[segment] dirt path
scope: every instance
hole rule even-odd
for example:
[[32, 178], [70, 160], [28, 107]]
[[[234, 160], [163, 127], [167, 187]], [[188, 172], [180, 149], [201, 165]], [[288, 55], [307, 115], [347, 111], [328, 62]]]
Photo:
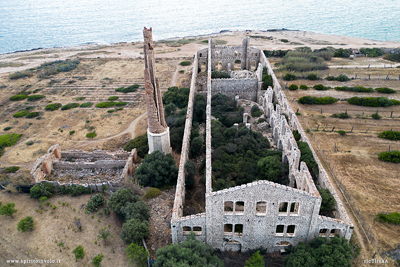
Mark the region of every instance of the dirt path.
[[70, 149], [74, 149], [90, 144], [94, 144], [100, 141], [102, 141], [112, 139], [123, 135], [127, 133], [130, 133], [132, 139], [136, 137], [135, 134], [135, 130], [137, 123], [148, 113], [146, 112], [142, 114], [134, 120], [132, 122], [127, 129], [115, 135], [100, 139], [91, 141], [81, 141], [79, 142], [84, 142], [70, 147]]
[[175, 71], [171, 80], [171, 84], [170, 85], [171, 87], [176, 86], [176, 85], [178, 81], [178, 71], [179, 73], [178, 66]]

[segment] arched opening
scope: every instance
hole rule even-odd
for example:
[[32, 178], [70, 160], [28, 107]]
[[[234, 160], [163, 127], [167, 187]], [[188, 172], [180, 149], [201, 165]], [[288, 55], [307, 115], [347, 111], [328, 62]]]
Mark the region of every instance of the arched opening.
[[244, 203], [243, 201], [239, 201], [235, 203], [235, 213], [237, 214], [244, 213]]
[[130, 168], [128, 168], [127, 173], [128, 177], [129, 176], [131, 175], [131, 171]]
[[252, 61], [251, 63], [250, 70], [252, 71], [256, 71], [257, 68], [256, 61]]
[[234, 252], [241, 251], [241, 243], [237, 241], [230, 241], [225, 244], [225, 251], [230, 251]]
[[184, 235], [189, 235], [191, 231], [191, 227], [187, 226], [185, 226], [182, 228], [183, 234]]
[[340, 235], [340, 229], [332, 229], [330, 232], [329, 237], [334, 237], [336, 235]]
[[257, 215], [261, 216], [266, 215], [267, 205], [268, 204], [264, 201], [261, 201], [256, 203], [256, 215]]
[[326, 237], [328, 230], [329, 229], [320, 229], [319, 232], [319, 236], [322, 237]]
[[223, 70], [222, 63], [221, 61], [217, 61], [216, 63], [215, 70], [218, 71], [222, 71]]
[[195, 227], [193, 227], [193, 231], [195, 235], [202, 235], [202, 228], [197, 226]]
[[278, 150], [281, 151], [283, 150], [283, 147], [282, 142], [283, 141], [279, 140], [278, 145]]
[[48, 166], [47, 163], [43, 163], [42, 168], [41, 168], [45, 175], [51, 174], [50, 173], [50, 171]]
[[224, 203], [224, 212], [227, 213], [233, 213], [233, 202], [231, 201], [227, 201], [225, 202]]
[[54, 152], [54, 154], [57, 159], [61, 159], [61, 157], [58, 149], [55, 149]]
[[229, 236], [233, 235], [233, 225], [231, 224], [224, 224], [224, 235], [227, 236], [227, 235]]
[[235, 59], [234, 66], [234, 70], [241, 70], [241, 64], [242, 64], [241, 60], [237, 59], [236, 61]]

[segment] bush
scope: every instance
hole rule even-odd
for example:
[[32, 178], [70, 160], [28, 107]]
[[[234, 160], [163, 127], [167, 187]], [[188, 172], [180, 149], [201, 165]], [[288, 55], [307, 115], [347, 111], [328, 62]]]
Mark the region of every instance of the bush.
[[281, 65], [280, 70], [292, 71], [305, 72], [320, 70], [324, 70], [328, 68], [328, 67], [323, 57], [321, 57], [319, 52], [314, 53], [309, 49], [297, 49], [297, 51], [289, 51], [286, 56], [282, 58], [281, 62], [282, 66]]
[[100, 267], [101, 265], [102, 260], [104, 259], [104, 255], [101, 253], [99, 254], [93, 258], [92, 263], [94, 267]]
[[97, 106], [94, 107], [101, 108], [109, 108], [115, 106], [124, 106], [128, 103], [124, 102], [101, 102], [95, 105]]
[[309, 89], [308, 88], [308, 86], [306, 85], [300, 85], [300, 89], [305, 90]]
[[337, 102], [338, 100], [338, 99], [331, 97], [321, 97], [303, 96], [305, 97], [301, 97], [298, 101], [300, 104], [304, 104], [313, 105], [313, 104], [320, 105], [332, 104]]
[[316, 74], [312, 73], [308, 75], [307, 78], [309, 80], [318, 80], [319, 78], [320, 77]]
[[190, 160], [187, 160], [184, 167], [185, 167], [185, 185], [187, 190], [189, 190], [193, 189], [195, 184], [194, 177], [196, 173], [196, 166], [194, 162]]
[[298, 88], [299, 87], [295, 84], [291, 84], [288, 88], [290, 90], [297, 90]]
[[113, 194], [111, 196], [108, 200], [108, 205], [114, 212], [120, 216], [123, 216], [123, 212], [122, 210], [125, 206], [128, 203], [132, 202], [134, 203], [140, 200], [138, 196], [130, 189], [126, 188], [121, 188]]
[[231, 78], [231, 77], [227, 72], [221, 71], [212, 71], [211, 76], [212, 79], [224, 79]]
[[34, 144], [34, 142], [33, 141], [29, 141], [25, 143], [27, 144], [25, 145], [29, 146]]
[[30, 216], [29, 216], [22, 219], [18, 222], [17, 229], [19, 231], [25, 232], [29, 230], [33, 230], [34, 226], [34, 222], [32, 217]]
[[291, 81], [296, 80], [297, 77], [293, 74], [289, 73], [288, 73], [284, 76], [284, 80], [287, 81]]
[[27, 113], [26, 118], [32, 118], [39, 117], [40, 113], [39, 115], [39, 112], [32, 112], [28, 114]]
[[264, 53], [266, 57], [284, 57], [287, 53], [287, 52], [291, 50], [270, 50], [272, 51], [267, 50], [263, 50], [263, 54]]
[[68, 110], [70, 109], [79, 107], [79, 104], [77, 103], [70, 103], [68, 104], [67, 104], [61, 107], [61, 110]]
[[278, 157], [272, 156], [269, 156], [262, 158], [258, 161], [257, 166], [257, 168], [265, 179], [274, 182], [279, 182], [277, 181], [282, 171], [280, 167], [281, 165], [281, 161]]
[[318, 85], [314, 85], [313, 88], [316, 90], [328, 90], [331, 88], [329, 87], [325, 87], [325, 86], [321, 84], [316, 84]]
[[306, 244], [300, 242], [294, 249], [294, 253], [291, 254], [284, 259], [284, 263], [286, 267], [305, 266], [351, 266], [351, 261], [353, 257], [353, 252], [351, 247], [347, 239], [341, 238], [337, 235], [333, 236], [335, 237], [329, 239], [324, 237], [318, 237]]
[[0, 135], [0, 156], [1, 156], [4, 150], [2, 150], [6, 147], [9, 147], [13, 145], [21, 139], [22, 134], [9, 133], [9, 134]]
[[398, 92], [397, 91], [386, 87], [382, 87], [381, 88], [377, 88], [374, 90], [380, 93], [391, 94]]
[[25, 99], [29, 97], [26, 95], [20, 94], [22, 95], [15, 95], [10, 97], [9, 99], [12, 101], [20, 101]]
[[143, 135], [137, 137], [131, 140], [126, 144], [125, 143], [124, 150], [130, 152], [131, 152], [133, 148], [136, 148], [138, 156], [141, 158], [144, 158], [148, 153], [149, 148], [148, 145], [148, 139], [147, 134], [143, 134]]
[[90, 187], [86, 187], [81, 185], [71, 185], [67, 186], [64, 185], [60, 186], [56, 186], [57, 194], [69, 194], [72, 196], [76, 196], [84, 194], [91, 194], [91, 190]]
[[319, 174], [319, 169], [318, 165], [315, 160], [313, 156], [312, 152], [308, 144], [308, 143], [300, 141], [297, 142], [298, 147], [301, 152], [300, 162], [303, 161], [305, 162], [309, 170], [314, 181], [316, 180]]
[[300, 141], [301, 137], [301, 135], [298, 130], [293, 130], [292, 133], [295, 139], [295, 141]]
[[380, 138], [382, 138], [392, 140], [400, 140], [400, 132], [398, 131], [383, 131], [385, 132], [381, 132], [378, 136]]
[[58, 110], [62, 105], [59, 103], [52, 103], [54, 104], [50, 104], [46, 105], [45, 110], [50, 111]]
[[9, 74], [9, 79], [18, 79], [26, 77], [31, 77], [33, 75], [31, 71], [27, 70], [22, 70], [24, 71], [19, 71]]
[[7, 204], [0, 207], [0, 215], [10, 216], [12, 217], [14, 213], [18, 212], [16, 211], [18, 210], [14, 209], [15, 205], [15, 203], [7, 203]]
[[146, 267], [148, 266], [148, 262], [147, 262], [149, 254], [146, 249], [142, 246], [134, 243], [131, 243], [125, 250], [127, 254], [127, 258], [129, 259], [129, 263], [133, 265], [136, 264], [137, 267]]
[[183, 61], [179, 63], [181, 66], [188, 66], [192, 64], [190, 61]]
[[198, 137], [194, 137], [190, 144], [190, 153], [191, 157], [195, 157], [201, 154], [203, 150], [202, 151], [203, 143], [203, 138], [199, 136]]
[[31, 95], [27, 97], [27, 101], [37, 101], [46, 97], [43, 95]]
[[130, 86], [125, 88], [124, 87], [116, 88], [115, 91], [118, 92], [127, 93], [134, 92], [141, 86], [137, 84], [134, 84]]
[[151, 188], [147, 189], [147, 190], [145, 194], [145, 198], [150, 199], [154, 198], [161, 194], [162, 193], [160, 189], [156, 188]]
[[285, 43], [290, 42], [286, 39], [281, 39], [280, 41]]
[[400, 161], [400, 151], [394, 150], [395, 151], [383, 152], [379, 153], [378, 156], [380, 160], [395, 163], [399, 163]]
[[188, 103], [188, 101], [190, 90], [189, 88], [183, 88], [173, 87], [169, 87], [167, 91], [164, 94], [162, 98], [164, 106], [169, 104], [172, 103], [176, 106], [182, 109], [186, 107]]
[[245, 262], [245, 266], [243, 267], [264, 267], [265, 265], [265, 263], [262, 255], [260, 255], [260, 251], [258, 250]]
[[6, 127], [2, 130], [7, 131], [13, 128], [9, 126], [7, 127]]
[[53, 184], [46, 182], [40, 182], [42, 183], [35, 184], [30, 190], [30, 197], [32, 198], [36, 198], [38, 199], [42, 197], [46, 197], [48, 198], [52, 196], [54, 191], [54, 189]]
[[267, 90], [269, 86], [273, 87], [273, 83], [272, 76], [268, 74], [268, 69], [265, 67], [263, 67], [262, 80], [263, 81], [262, 86], [262, 90]]
[[346, 135], [346, 132], [342, 130], [340, 130], [336, 132], [343, 136], [344, 135]]
[[339, 114], [332, 114], [332, 117], [337, 118], [344, 119], [351, 118], [349, 117], [351, 116], [346, 113], [341, 113]]
[[13, 113], [13, 117], [18, 118], [26, 116], [29, 114], [29, 111], [23, 110], [24, 111], [20, 111], [14, 114]]
[[400, 54], [386, 54], [384, 57], [384, 59], [389, 60], [389, 61], [400, 62]]
[[141, 221], [138, 219], [132, 219], [127, 221], [122, 225], [122, 227], [120, 237], [127, 244], [135, 243], [137, 244], [141, 244], [142, 242], [142, 238], [147, 238], [149, 235], [149, 229], [148, 222], [146, 221]]
[[381, 116], [377, 113], [375, 113], [371, 115], [372, 118], [377, 120], [381, 119]]
[[68, 134], [72, 135], [76, 132], [73, 130], [68, 132], [70, 133]]
[[391, 100], [385, 97], [367, 97], [363, 98], [357, 97], [352, 97], [347, 100], [348, 103], [350, 104], [362, 106], [379, 107], [385, 107], [393, 105], [400, 105], [400, 101], [395, 100]]
[[362, 48], [361, 47], [360, 52], [363, 54], [369, 57], [376, 57], [383, 56], [383, 51], [379, 48]]
[[380, 222], [385, 222], [391, 224], [400, 224], [400, 213], [394, 212], [393, 213], [385, 214], [380, 213], [376, 215], [376, 220]]
[[97, 136], [98, 135], [94, 132], [90, 132], [86, 134], [86, 137], [89, 138], [93, 139], [93, 138]]
[[75, 249], [71, 252], [75, 254], [76, 262], [79, 259], [83, 259], [85, 255], [84, 249], [80, 244], [79, 246], [75, 248]]
[[2, 171], [5, 173], [14, 173], [18, 171], [19, 169], [19, 167], [17, 166], [9, 166], [11, 167], [7, 167]]
[[90, 102], [86, 102], [84, 103], [83, 103], [79, 106], [82, 108], [89, 108], [94, 104]]
[[329, 81], [334, 81], [334, 80], [342, 82], [345, 82], [351, 80], [348, 76], [341, 74], [340, 75], [336, 77], [332, 76], [328, 76], [326, 79]]
[[260, 117], [263, 113], [260, 109], [258, 105], [253, 105], [251, 109], [251, 116], [255, 118], [258, 117]]
[[333, 57], [337, 57], [348, 58], [350, 57], [350, 51], [346, 49], [341, 48], [336, 51], [334, 53]]
[[113, 101], [118, 99], [120, 97], [116, 96], [112, 96], [108, 98], [109, 101]]
[[126, 203], [124, 207], [121, 209], [123, 220], [128, 221], [132, 219], [137, 219], [141, 221], [147, 221], [150, 217], [149, 209], [148, 208], [147, 204], [143, 201], [139, 199], [135, 202], [130, 202]]
[[155, 151], [154, 152], [145, 156], [143, 161], [141, 165], [135, 170], [135, 175], [140, 185], [145, 186], [155, 187], [159, 188], [165, 185], [171, 185], [175, 184], [178, 172], [175, 162], [171, 154], [164, 155], [161, 151]]
[[96, 212], [100, 207], [104, 205], [106, 201], [105, 200], [102, 194], [95, 194], [88, 202], [85, 209], [87, 213], [89, 213]]
[[337, 87], [333, 88], [336, 90], [343, 91], [362, 92], [373, 92], [373, 89], [371, 88], [366, 88], [361, 86], [351, 87], [344, 86], [342, 87]]
[[159, 248], [156, 252], [156, 261], [154, 267], [160, 267], [183, 266], [189, 266], [188, 263], [190, 263], [190, 266], [203, 266], [224, 267], [223, 261], [219, 260], [217, 256], [213, 255], [213, 250], [210, 245], [206, 244], [199, 240], [195, 239], [194, 233], [191, 233], [186, 239], [185, 241], [179, 244], [172, 244], [162, 248]]

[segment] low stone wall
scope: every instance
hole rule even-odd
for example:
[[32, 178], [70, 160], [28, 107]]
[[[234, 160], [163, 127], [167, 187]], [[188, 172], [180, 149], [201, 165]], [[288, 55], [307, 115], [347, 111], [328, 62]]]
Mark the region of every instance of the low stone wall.
[[126, 165], [126, 160], [99, 160], [95, 162], [72, 162], [58, 161], [53, 163], [53, 168], [56, 169], [64, 170], [83, 169], [101, 169], [122, 168]]
[[67, 151], [63, 151], [62, 154], [62, 159], [66, 159], [70, 158], [77, 159], [94, 159], [99, 158], [108, 159], [120, 159], [125, 160], [130, 156], [130, 152], [123, 152], [111, 153], [108, 151], [101, 150], [97, 150], [93, 152], [89, 152], [81, 150], [71, 150]]

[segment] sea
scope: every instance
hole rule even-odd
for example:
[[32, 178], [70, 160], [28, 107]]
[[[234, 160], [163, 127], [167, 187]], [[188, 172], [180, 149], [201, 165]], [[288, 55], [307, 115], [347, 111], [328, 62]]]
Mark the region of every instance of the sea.
[[329, 0], [201, 0], [57, 0], [0, 0], [0, 54], [41, 48], [64, 47], [93, 43], [104, 44], [139, 41], [143, 40], [142, 33], [143, 27], [152, 27], [154, 41], [170, 38], [203, 35], [215, 33], [225, 30], [253, 30], [284, 29], [308, 31], [312, 32], [365, 38], [373, 40], [386, 40], [400, 41], [400, 0]]

